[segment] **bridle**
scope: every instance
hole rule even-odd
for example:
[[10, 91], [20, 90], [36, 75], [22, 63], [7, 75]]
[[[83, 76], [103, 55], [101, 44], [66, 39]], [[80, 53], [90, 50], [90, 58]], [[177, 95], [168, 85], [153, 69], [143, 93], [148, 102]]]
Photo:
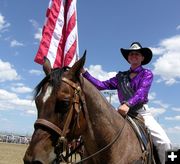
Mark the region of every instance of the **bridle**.
[[81, 102], [83, 101], [84, 102], [84, 98], [82, 98], [81, 89], [81, 88], [79, 85], [64, 77], [62, 79], [63, 83], [64, 82], [73, 88], [74, 92], [73, 101], [69, 111], [68, 111], [63, 128], [64, 129], [61, 129], [56, 125], [49, 121], [45, 119], [40, 118], [36, 120], [36, 121], [34, 125], [35, 127], [37, 126], [41, 126], [46, 127], [46, 128], [51, 130], [57, 134], [58, 134], [59, 138], [58, 139], [57, 145], [55, 147], [55, 151], [58, 157], [59, 158], [65, 158], [63, 157], [62, 157], [63, 149], [62, 147], [65, 145], [67, 145], [67, 141], [66, 137], [70, 130], [70, 124], [73, 118], [73, 112], [75, 111], [77, 116], [76, 121], [77, 127], [78, 125], [80, 129], [80, 127], [78, 117], [80, 112], [83, 108], [81, 104], [83, 104], [85, 103], [80, 103], [80, 100], [81, 98]]
[[[84, 96], [83, 96], [81, 88], [78, 84], [64, 77], [61, 80], [70, 86], [74, 89], [74, 92], [73, 103], [70, 109], [66, 118], [65, 123], [63, 129], [61, 129], [56, 125], [49, 121], [44, 119], [37, 119], [35, 123], [35, 126], [43, 126], [53, 131], [57, 134], [59, 135], [58, 144], [57, 142], [56, 148], [57, 160], [58, 162], [63, 160], [65, 161], [69, 156], [65, 158], [64, 157], [62, 153], [63, 153], [63, 149], [62, 148], [64, 143], [66, 143], [66, 135], [68, 134], [71, 121], [72, 121], [74, 109], [77, 114], [78, 115], [82, 109], [86, 110], [87, 109]], [[123, 127], [119, 130], [117, 134], [109, 144], [105, 146], [101, 149], [93, 154], [85, 158], [80, 161], [75, 163], [76, 164], [83, 162], [89, 159], [106, 150], [115, 143], [120, 136], [125, 126], [126, 122], [126, 116], [123, 125]], [[78, 121], [77, 119], [77, 123], [78, 125]]]

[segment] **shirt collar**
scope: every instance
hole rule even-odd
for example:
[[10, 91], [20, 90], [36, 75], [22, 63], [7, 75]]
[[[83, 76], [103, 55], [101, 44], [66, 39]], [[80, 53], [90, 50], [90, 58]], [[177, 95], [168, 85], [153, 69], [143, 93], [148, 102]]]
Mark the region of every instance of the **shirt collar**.
[[132, 69], [130, 67], [130, 71], [129, 69], [130, 73], [138, 73], [142, 71], [143, 69], [143, 67], [141, 65], [137, 67], [138, 68]]

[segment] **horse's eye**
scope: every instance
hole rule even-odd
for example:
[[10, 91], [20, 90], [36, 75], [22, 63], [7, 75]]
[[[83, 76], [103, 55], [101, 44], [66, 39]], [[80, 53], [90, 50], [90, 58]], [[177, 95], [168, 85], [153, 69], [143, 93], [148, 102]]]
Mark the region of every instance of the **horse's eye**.
[[61, 101], [56, 103], [56, 111], [62, 112], [63, 113], [68, 111], [69, 110], [70, 102], [71, 101], [65, 100]]
[[70, 102], [68, 101], [62, 101], [61, 104], [63, 108], [69, 108], [69, 106]]

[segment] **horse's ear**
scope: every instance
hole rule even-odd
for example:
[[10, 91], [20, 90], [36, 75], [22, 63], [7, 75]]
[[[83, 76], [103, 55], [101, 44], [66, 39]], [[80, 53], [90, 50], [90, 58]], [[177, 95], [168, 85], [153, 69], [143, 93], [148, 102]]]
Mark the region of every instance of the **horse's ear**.
[[70, 74], [77, 78], [79, 77], [82, 69], [85, 63], [86, 57], [86, 50], [85, 50], [83, 55], [71, 68], [69, 72], [72, 73]]
[[52, 69], [49, 59], [46, 57], [44, 57], [43, 69], [46, 75], [50, 74]]

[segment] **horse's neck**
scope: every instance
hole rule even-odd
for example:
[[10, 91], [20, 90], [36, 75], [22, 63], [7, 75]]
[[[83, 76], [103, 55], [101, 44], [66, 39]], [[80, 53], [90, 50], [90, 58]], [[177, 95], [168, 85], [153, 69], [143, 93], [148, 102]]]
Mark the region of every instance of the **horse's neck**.
[[[83, 78], [81, 82], [82, 86], [82, 89], [85, 97], [86, 107], [85, 114], [88, 127], [86, 131], [84, 131], [83, 136], [84, 140], [84, 144], [87, 154], [87, 156], [92, 154], [103, 148], [105, 146], [112, 142], [117, 135], [119, 131], [123, 127], [124, 123], [124, 119], [118, 113], [108, 102], [101, 94], [90, 82]], [[98, 154], [92, 163], [102, 163], [101, 159], [105, 159], [100, 155], [104, 155], [104, 152], [99, 154]]]
[[124, 120], [112, 106], [108, 102], [101, 94], [90, 82], [85, 79], [83, 79], [83, 91], [85, 95], [86, 104], [87, 108], [88, 119], [89, 119], [88, 125], [90, 128], [95, 137], [102, 137], [106, 139], [111, 138], [110, 135], [113, 135], [117, 133], [117, 129], [118, 129], [121, 127]]
[[[99, 164], [104, 163], [106, 164], [113, 163], [113, 164], [121, 162], [122, 163], [131, 163], [136, 160], [140, 158], [142, 154], [138, 139], [137, 138], [129, 124], [127, 124], [123, 117], [115, 110], [113, 108], [107, 101], [100, 93], [90, 82], [83, 78], [82, 77], [81, 82], [82, 89], [85, 96], [86, 108], [84, 104], [85, 109], [84, 109], [88, 126], [88, 128], [84, 131], [82, 135], [84, 142], [86, 156], [92, 155], [94, 153], [104, 149], [108, 144], [108, 151], [102, 151], [93, 158], [92, 157], [88, 163]], [[124, 150], [125, 147], [125, 152]]]
[[[90, 82], [85, 79], [84, 78], [83, 91], [85, 95], [86, 102], [87, 108], [89, 115], [92, 119], [93, 122], [102, 121], [103, 121], [103, 116], [107, 115], [107, 111], [109, 114], [109, 110], [113, 110], [111, 109], [113, 108], [101, 94]], [[98, 116], [98, 120], [97, 118]]]

